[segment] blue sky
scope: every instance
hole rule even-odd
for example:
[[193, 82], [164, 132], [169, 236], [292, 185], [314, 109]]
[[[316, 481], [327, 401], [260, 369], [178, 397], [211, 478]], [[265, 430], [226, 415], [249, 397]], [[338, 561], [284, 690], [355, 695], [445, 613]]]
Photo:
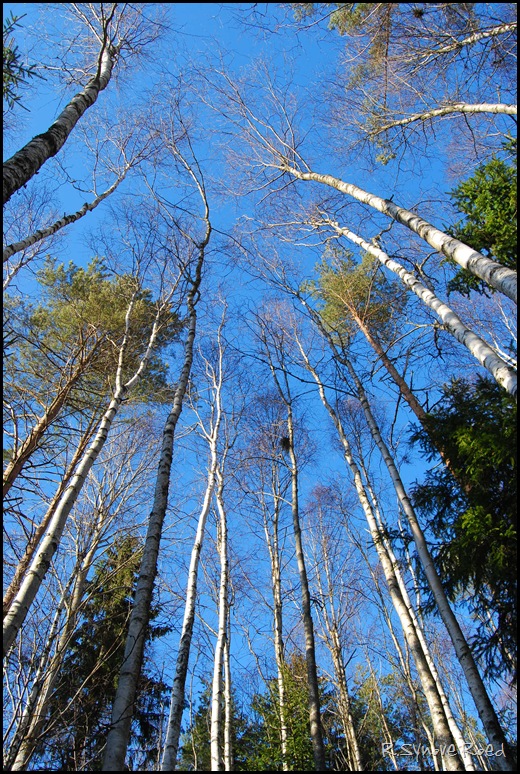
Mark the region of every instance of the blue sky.
[[[167, 65], [173, 69], [190, 61], [207, 62], [221, 49], [227, 62], [237, 71], [248, 72], [256, 58], [262, 57], [273, 67], [293, 72], [294, 83], [302, 97], [308, 92], [319, 93], [320, 85], [335, 67], [343, 52], [344, 42], [337, 34], [318, 26], [300, 33], [286, 26], [273, 33], [273, 4], [258, 4], [256, 21], [249, 19], [249, 27], [244, 27], [250, 8], [248, 4], [174, 3], [165, 4], [174, 35], [166, 38], [154, 55], [154, 67], [142, 66], [138, 75], [133, 76], [130, 68], [128, 79], [136, 93], [151, 86], [158, 77], [158, 65]], [[342, 160], [326, 154], [325, 137], [320, 137], [320, 153], [317, 164], [318, 171], [331, 171], [329, 164], [344, 165], [338, 172], [371, 191], [387, 196], [397, 190], [407, 207], [423, 198], [432, 209], [453, 183], [446, 173], [444, 147], [437, 148], [427, 157], [418, 159], [413, 174], [403, 175], [397, 165], [373, 168], [361, 159]], [[65, 89], [58, 98], [53, 86], [35, 80], [24, 101], [30, 112], [19, 111], [19, 122], [15, 131], [7, 136], [5, 151], [8, 155], [50, 125], [61, 109], [75, 92], [74, 88]], [[307, 399], [308, 422], [318, 438], [323, 441], [326, 452], [303, 476], [307, 494], [317, 480], [322, 481], [332, 472], [345, 473], [340, 455], [331, 454], [330, 431], [322, 406]], [[264, 291], [239, 269], [226, 267], [227, 276], [218, 276], [225, 263], [218, 265], [212, 276], [225, 282], [239, 320], [241, 303], [245, 314], [248, 306], [256, 304]], [[71, 227], [71, 235], [59, 253], [60, 260], [86, 263], [93, 253], [84, 240], [86, 231], [105, 218], [102, 204], [94, 216]], [[230, 230], [243, 205], [224, 201], [216, 196], [212, 202], [215, 214], [214, 227], [223, 232]], [[19, 4], [4, 4], [4, 17], [12, 10], [15, 15], [27, 14], [22, 21], [23, 28], [15, 33], [20, 49], [24, 48], [24, 28], [35, 23], [39, 6], [43, 5], [46, 13], [51, 13], [50, 4]], [[211, 140], [201, 139], [199, 147], [201, 162], [219, 173], [226, 168]], [[85, 195], [64, 187], [55, 193], [64, 212], [71, 212], [83, 203]], [[129, 93], [110, 84], [92, 110], [103, 109], [110, 100], [122, 102]], [[424, 462], [416, 453], [404, 470], [407, 483], [413, 480], [426, 469]], [[310, 137], [319, 130], [320, 110], [327, 108], [322, 104], [312, 110], [310, 104], [305, 125]], [[63, 149], [70, 173], [87, 174], [82, 155], [66, 154], [67, 146]], [[303, 250], [295, 251], [296, 259], [311, 272], [319, 251]], [[19, 287], [21, 292], [33, 293], [36, 287], [27, 272], [22, 278]], [[387, 421], [392, 423], [394, 407], [383, 394], [381, 406], [391, 408]], [[389, 502], [395, 498], [387, 483], [384, 494]], [[190, 459], [188, 447], [181, 446], [184, 461]], [[438, 215], [441, 225], [444, 214], [439, 205]], [[29, 54], [29, 62], [34, 61], [36, 48]], [[453, 360], [445, 368], [448, 376], [453, 365]], [[187, 480], [193, 481], [192, 471], [188, 471]], [[261, 27], [262, 19], [266, 20], [266, 30]], [[418, 369], [416, 381], [423, 377]], [[436, 379], [445, 378], [440, 372]]]

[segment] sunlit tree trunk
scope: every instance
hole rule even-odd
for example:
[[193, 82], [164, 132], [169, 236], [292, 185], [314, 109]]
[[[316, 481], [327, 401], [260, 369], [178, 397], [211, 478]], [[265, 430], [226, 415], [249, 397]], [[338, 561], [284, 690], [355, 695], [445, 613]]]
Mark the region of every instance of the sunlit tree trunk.
[[384, 265], [399, 276], [405, 285], [439, 316], [446, 330], [465, 346], [484, 368], [488, 370], [497, 382], [512, 395], [516, 397], [517, 387], [517, 376], [515, 370], [496, 354], [495, 350], [467, 327], [453, 311], [432, 292], [396, 261], [379, 248], [356, 235], [348, 229], [342, 227], [331, 221], [326, 221], [334, 230], [360, 246]]
[[[265, 330], [261, 334], [273, 379], [287, 412], [287, 426], [286, 449], [289, 459], [288, 467], [291, 477], [291, 506], [296, 557], [300, 580], [302, 600], [302, 618], [305, 637], [305, 646], [309, 699], [309, 709], [310, 731], [315, 768], [318, 772], [326, 770], [325, 753], [321, 720], [319, 686], [317, 673], [314, 628], [312, 617], [310, 592], [302, 540], [300, 520], [299, 503], [298, 463], [295, 448], [294, 424], [291, 393], [284, 364], [283, 343], [275, 342], [276, 352], [271, 352]], [[283, 385], [280, 383], [274, 363], [275, 357], [280, 362]]]
[[116, 387], [111, 401], [101, 420], [98, 430], [89, 448], [84, 455], [71, 481], [54, 512], [45, 536], [42, 540], [38, 553], [27, 572], [18, 592], [4, 618], [3, 637], [4, 656], [6, 655], [18, 633], [33, 602], [59, 544], [68, 516], [76, 501], [86, 480], [88, 473], [106, 442], [113, 420], [129, 391], [141, 377], [154, 346], [158, 331], [159, 321], [159, 308], [153, 325], [145, 354], [133, 376], [123, 383], [122, 376], [124, 357], [127, 343], [130, 320], [135, 300], [134, 296], [127, 310], [125, 335], [120, 349], [118, 366], [116, 374]]
[[110, 26], [118, 4], [113, 4], [107, 19], [103, 19], [102, 42], [95, 76], [91, 78], [83, 90], [76, 95], [61, 113], [57, 120], [43, 133], [35, 137], [25, 146], [4, 163], [3, 201], [4, 205], [15, 192], [28, 182], [48, 160], [58, 153], [65, 143], [78, 121], [89, 107], [95, 103], [100, 92], [107, 87], [111, 77], [113, 66], [118, 54], [118, 47], [113, 44], [110, 38]]
[[399, 503], [408, 521], [418, 555], [441, 617], [445, 625], [464, 673], [476, 707], [495, 755], [499, 760], [498, 767], [509, 766], [508, 758], [502, 755], [504, 750], [508, 751], [508, 744], [470, 649], [463, 634], [457, 619], [448, 601], [421, 528], [392, 456], [382, 437], [362, 384], [351, 362], [334, 348], [334, 354], [338, 361], [345, 365], [356, 388], [371, 434], [382, 456], [394, 486]]
[[219, 516], [218, 527], [218, 547], [221, 569], [218, 607], [219, 611], [218, 631], [214, 657], [214, 668], [212, 688], [210, 745], [211, 745], [211, 771], [225, 771], [224, 765], [225, 761], [221, 738], [225, 738], [222, 719], [224, 685], [222, 672], [226, 647], [229, 613], [229, 568], [227, 530], [227, 521], [223, 498], [223, 492], [224, 484], [222, 467], [217, 468], [217, 477], [218, 481], [216, 494], [217, 508]]
[[194, 282], [188, 299], [189, 321], [184, 351], [184, 362], [175, 392], [172, 409], [165, 424], [155, 489], [153, 507], [150, 516], [134, 601], [128, 628], [125, 650], [112, 712], [112, 723], [108, 735], [103, 767], [103, 771], [123, 771], [125, 762], [137, 684], [141, 669], [146, 627], [149, 619], [162, 527], [167, 506], [175, 430], [180, 416], [193, 360], [193, 349], [196, 330], [196, 298], [200, 284], [204, 250], [201, 251]]
[[[370, 500], [365, 490], [359, 468], [354, 459], [349, 441], [339, 416], [327, 399], [324, 387], [319, 376], [309, 360], [305, 352], [301, 349], [305, 364], [316, 382], [322, 402], [334, 424], [343, 447], [346, 461], [352, 473], [356, 490], [368, 524], [372, 538], [378, 554], [394, 607], [402, 625], [405, 638], [413, 656], [429, 708], [437, 743], [447, 750], [453, 745], [451, 749], [456, 750], [452, 734], [450, 730], [436, 684], [424, 655], [415, 627], [401, 593], [392, 563], [386, 551]], [[458, 755], [446, 755], [445, 762], [446, 770], [455, 771], [463, 771], [464, 767]]]
[[42, 520], [29, 540], [25, 548], [24, 553], [17, 565], [14, 576], [5, 592], [3, 600], [3, 618], [8, 613], [15, 596], [19, 591], [24, 576], [34, 556], [36, 550], [51, 521], [55, 511], [81, 458], [95, 431], [96, 426], [99, 420], [100, 411], [98, 407], [90, 418], [88, 424], [81, 437], [78, 446], [52, 499]]
[[3, 474], [3, 497], [5, 498], [11, 487], [27, 462], [39, 446], [46, 432], [61, 412], [71, 392], [88, 367], [93, 358], [101, 341], [97, 340], [87, 349], [87, 341], [81, 343], [79, 354], [75, 366], [69, 375], [63, 374], [63, 386], [59, 385], [57, 393], [51, 403], [38, 420], [24, 441], [16, 449]]
[[441, 231], [414, 213], [399, 206], [389, 199], [384, 199], [368, 192], [351, 183], [347, 183], [333, 176], [309, 171], [304, 172], [284, 162], [279, 167], [297, 179], [320, 183], [346, 194], [382, 213], [405, 226], [418, 235], [432, 247], [457, 263], [461, 267], [478, 277], [516, 302], [517, 298], [517, 273], [479, 253], [458, 240]]

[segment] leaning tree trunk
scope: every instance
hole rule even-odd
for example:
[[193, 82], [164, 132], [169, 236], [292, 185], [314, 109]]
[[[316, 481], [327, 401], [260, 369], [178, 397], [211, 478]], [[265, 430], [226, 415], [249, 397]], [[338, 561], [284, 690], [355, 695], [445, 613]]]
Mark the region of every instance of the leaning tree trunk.
[[489, 371], [498, 384], [508, 391], [515, 398], [517, 393], [517, 375], [515, 370], [496, 354], [495, 350], [476, 334], [468, 328], [464, 324], [451, 308], [437, 297], [432, 291], [427, 288], [411, 273], [379, 248], [368, 242], [347, 229], [331, 221], [326, 221], [335, 231], [361, 247], [400, 277], [404, 284], [438, 315], [447, 331], [463, 344], [485, 369]]
[[78, 446], [52, 499], [42, 520], [29, 540], [25, 548], [24, 554], [19, 561], [12, 579], [4, 595], [3, 602], [3, 619], [6, 616], [16, 595], [19, 591], [24, 576], [34, 556], [35, 552], [53, 517], [54, 513], [81, 458], [94, 433], [96, 424], [99, 420], [99, 411], [95, 410], [90, 419], [88, 425], [81, 438]]
[[116, 376], [116, 387], [111, 401], [102, 418], [99, 428], [93, 441], [82, 459], [51, 520], [46, 534], [41, 543], [39, 552], [35, 557], [4, 620], [3, 635], [4, 658], [14, 642], [47, 572], [53, 557], [57, 549], [68, 517], [83, 487], [89, 472], [106, 442], [113, 420], [128, 392], [142, 375], [156, 340], [159, 324], [159, 309], [155, 319], [146, 352], [133, 376], [123, 384], [122, 379], [123, 361], [127, 342], [131, 314], [135, 298], [129, 304], [126, 316], [126, 329], [119, 355], [119, 361]]
[[356, 186], [329, 175], [312, 172], [302, 172], [285, 162], [279, 167], [297, 179], [324, 184], [350, 196], [404, 225], [419, 236], [436, 250], [453, 260], [462, 268], [478, 277], [516, 302], [517, 298], [517, 273], [490, 259], [456, 239], [441, 231], [414, 213], [399, 206], [389, 199], [383, 199]]
[[[95, 76], [91, 78], [83, 90], [77, 94], [65, 108], [55, 122], [43, 133], [35, 137], [7, 161], [3, 165], [4, 178], [3, 183], [3, 200], [4, 204], [39, 171], [43, 164], [58, 153], [65, 143], [80, 118], [96, 101], [100, 92], [106, 88], [110, 80], [114, 63], [118, 53], [117, 49], [106, 39], [103, 43]], [[112, 14], [114, 13], [116, 4], [114, 4]]]
[[98, 547], [102, 529], [105, 522], [105, 515], [102, 510], [98, 516], [88, 551], [79, 562], [79, 570], [72, 573], [62, 598], [63, 602], [61, 606], [66, 607], [67, 613], [67, 618], [62, 631], [59, 636], [55, 651], [50, 663], [41, 679], [36, 679], [26, 709], [27, 720], [20, 746], [10, 770], [15, 771], [26, 771], [41, 733], [45, 727], [47, 707], [56, 682], [67, 647], [74, 632], [79, 612], [82, 604], [85, 588], [87, 575], [92, 564]]
[[[402, 626], [404, 635], [413, 657], [429, 708], [437, 743], [442, 750], [456, 749], [437, 687], [426, 660], [411, 617], [402, 596], [392, 563], [385, 549], [381, 534], [368, 496], [363, 485], [360, 470], [354, 459], [348, 439], [340, 419], [327, 399], [323, 385], [316, 371], [310, 363], [306, 354], [301, 350], [307, 368], [315, 380], [324, 406], [333, 421], [344, 449], [345, 459], [352, 473], [354, 482], [385, 577], [393, 604]], [[446, 770], [463, 772], [464, 768], [458, 754], [452, 756], [446, 754], [445, 761]]]
[[512, 770], [508, 750], [508, 744], [472, 654], [455, 615], [449, 603], [423, 533], [392, 456], [382, 437], [362, 384], [350, 361], [346, 357], [340, 356], [334, 347], [334, 354], [338, 361], [345, 365], [354, 383], [372, 436], [380, 451], [394, 486], [398, 500], [410, 526], [416, 549], [439, 612], [448, 632], [460, 664], [463, 670], [476, 707], [492, 748], [498, 769], [506, 771]]

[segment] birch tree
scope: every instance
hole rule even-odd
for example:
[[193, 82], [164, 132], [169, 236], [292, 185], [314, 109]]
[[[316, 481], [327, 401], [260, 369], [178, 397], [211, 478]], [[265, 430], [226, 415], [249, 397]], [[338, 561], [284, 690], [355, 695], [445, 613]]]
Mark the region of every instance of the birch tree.
[[299, 506], [298, 463], [295, 448], [295, 424], [293, 414], [293, 400], [284, 359], [284, 350], [283, 335], [268, 330], [264, 325], [260, 333], [272, 376], [281, 400], [285, 405], [287, 413], [287, 435], [282, 441], [289, 458], [288, 466], [291, 476], [291, 505], [293, 520], [293, 528], [302, 599], [302, 616], [305, 635], [305, 651], [308, 681], [310, 730], [316, 771], [325, 771], [325, 754], [321, 721], [319, 689], [316, 665], [316, 654], [309, 585], [302, 541]]
[[9, 610], [4, 619], [4, 657], [11, 646], [36, 595], [58, 545], [69, 514], [85, 482], [87, 475], [104, 445], [114, 418], [127, 394], [138, 381], [143, 373], [154, 347], [164, 313], [169, 307], [171, 292], [159, 301], [153, 323], [141, 359], [132, 375], [126, 377], [124, 373], [132, 313], [137, 300], [138, 287], [136, 287], [126, 312], [124, 333], [119, 348], [117, 368], [115, 375], [115, 387], [112, 398], [101, 419], [95, 436], [80, 462], [50, 521], [46, 534], [40, 545], [39, 553], [34, 559]]
[[157, 36], [157, 26], [146, 19], [140, 8], [116, 4], [82, 4], [72, 3], [68, 9], [72, 23], [83, 25], [87, 35], [87, 45], [91, 58], [86, 69], [89, 78], [83, 89], [67, 104], [56, 121], [45, 131], [34, 138], [4, 163], [4, 181], [3, 200], [4, 204], [39, 171], [44, 164], [61, 150], [77, 123], [88, 109], [95, 103], [99, 95], [109, 84], [114, 66], [119, 58], [135, 53]]
[[206, 527], [207, 518], [212, 504], [216, 481], [221, 487], [222, 475], [219, 471], [219, 452], [218, 445], [222, 414], [223, 361], [222, 324], [218, 332], [218, 358], [215, 365], [206, 358], [205, 363], [206, 376], [210, 381], [210, 388], [214, 394], [211, 404], [211, 416], [207, 426], [197, 411], [199, 427], [207, 442], [209, 450], [209, 458], [207, 482], [189, 565], [184, 615], [176, 662], [175, 674], [170, 703], [169, 717], [161, 765], [163, 771], [174, 771], [176, 766], [182, 716], [185, 702], [185, 688], [196, 609], [199, 565]]
[[[112, 711], [112, 722], [108, 735], [102, 771], [119, 771], [123, 769], [127, 750], [136, 687], [141, 668], [146, 627], [157, 569], [157, 561], [162, 529], [167, 507], [170, 478], [172, 467], [175, 431], [181, 414], [192, 366], [197, 322], [197, 309], [205, 257], [211, 234], [209, 208], [202, 174], [195, 159], [191, 165], [173, 141], [168, 145], [170, 151], [193, 184], [202, 201], [202, 236], [198, 238], [188, 237], [188, 258], [183, 259], [184, 267], [183, 272], [186, 285], [186, 302], [187, 316], [184, 358], [175, 391], [172, 407], [164, 427], [152, 509], [150, 516], [133, 608], [129, 620], [125, 651]], [[175, 221], [170, 214], [173, 226]]]
[[[473, 657], [457, 619], [450, 606], [418, 520], [389, 449], [383, 439], [360, 378], [345, 353], [339, 353], [330, 335], [326, 332], [318, 318], [317, 322], [332, 349], [335, 360], [345, 366], [354, 385], [373, 438], [380, 451], [394, 486], [399, 503], [408, 521], [422, 566], [436, 602], [437, 608], [449, 634], [459, 661], [465, 673], [468, 685], [494, 753], [502, 753], [508, 749], [508, 744]], [[500, 760], [498, 765], [507, 767], [511, 765], [506, 756], [499, 755]], [[309, 362], [300, 342], [300, 351], [307, 363]]]

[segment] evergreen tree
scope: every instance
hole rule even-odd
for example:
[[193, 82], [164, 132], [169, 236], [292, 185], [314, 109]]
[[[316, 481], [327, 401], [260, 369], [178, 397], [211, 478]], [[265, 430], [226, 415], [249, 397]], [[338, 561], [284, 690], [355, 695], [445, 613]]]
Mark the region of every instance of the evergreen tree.
[[[119, 540], [97, 564], [92, 580], [87, 585], [87, 595], [81, 621], [72, 638], [60, 671], [60, 680], [51, 699], [48, 729], [43, 735], [38, 757], [45, 768], [62, 771], [101, 770], [102, 757], [119, 670], [123, 655], [128, 616], [132, 606], [133, 592], [142, 551], [141, 543], [136, 537], [128, 536]], [[139, 684], [132, 730], [132, 745], [137, 751], [135, 764], [141, 770], [156, 762], [162, 722], [168, 687], [151, 669], [150, 661], [146, 660]], [[168, 629], [157, 625], [151, 625], [148, 634], [148, 642], [167, 633]], [[157, 607], [152, 617], [158, 617]]]
[[[517, 257], [517, 175], [516, 164], [509, 164], [499, 158], [494, 157], [491, 161], [479, 166], [471, 177], [457, 186], [451, 193], [452, 200], [459, 211], [464, 217], [451, 227], [450, 233], [476, 250], [492, 258], [506, 267], [516, 269]], [[467, 271], [462, 269], [448, 282], [448, 291], [469, 295], [470, 291], [482, 293], [489, 292], [489, 286]], [[512, 151], [516, 150], [516, 140], [505, 147]]]
[[415, 430], [411, 440], [420, 445], [430, 461], [435, 457], [435, 442], [444, 449], [456, 474], [456, 480], [446, 469], [435, 467], [428, 472], [423, 483], [416, 486], [413, 499], [417, 509], [427, 517], [437, 541], [436, 560], [447, 591], [454, 600], [463, 594], [480, 620], [475, 644], [476, 652], [482, 656], [490, 675], [511, 671], [516, 645], [516, 405], [513, 399], [490, 380], [479, 377], [473, 384], [458, 379], [445, 387], [442, 400], [428, 416], [428, 433], [422, 427]]

